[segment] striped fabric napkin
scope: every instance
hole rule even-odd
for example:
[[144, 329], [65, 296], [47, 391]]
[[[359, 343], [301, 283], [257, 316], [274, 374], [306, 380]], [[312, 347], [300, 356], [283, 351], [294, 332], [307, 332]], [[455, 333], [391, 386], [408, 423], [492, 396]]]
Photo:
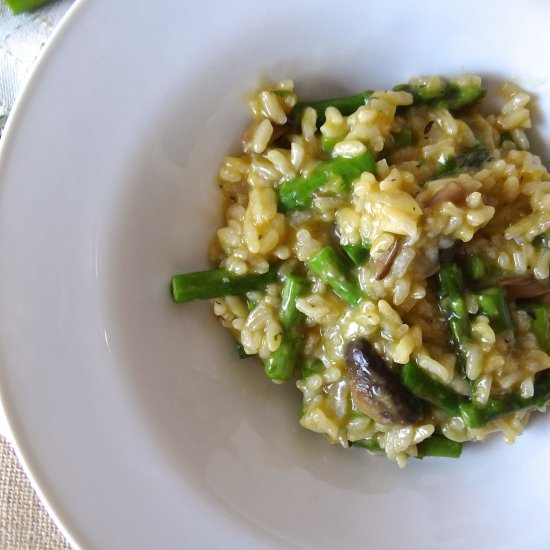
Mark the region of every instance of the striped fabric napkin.
[[73, 4], [74, 0], [59, 0], [34, 11], [14, 16], [5, 3], [0, 0], [0, 129], [3, 127], [19, 91], [42, 48], [54, 29], [68, 9]]

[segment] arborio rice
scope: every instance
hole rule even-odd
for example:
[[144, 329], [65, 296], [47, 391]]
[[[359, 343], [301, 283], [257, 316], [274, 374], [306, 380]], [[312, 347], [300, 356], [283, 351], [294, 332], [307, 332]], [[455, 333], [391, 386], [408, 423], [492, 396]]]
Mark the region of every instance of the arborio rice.
[[266, 374], [277, 382], [294, 379], [303, 396], [301, 425], [344, 447], [357, 446], [382, 454], [404, 466], [409, 457], [460, 455], [463, 442], [477, 442], [498, 431], [511, 444], [522, 432], [531, 413], [550, 402], [549, 268], [550, 264], [550, 176], [537, 156], [529, 152], [530, 96], [512, 82], [500, 86], [501, 111], [485, 113], [481, 78], [469, 75], [448, 81], [438, 77], [418, 78], [392, 89], [318, 102], [300, 102], [290, 79], [258, 92], [251, 101], [252, 122], [243, 137], [243, 154], [224, 159], [217, 178], [225, 203], [225, 220], [210, 253], [219, 270], [173, 276], [172, 289], [175, 301], [213, 297], [214, 314], [232, 333], [242, 356], [256, 355], [264, 362]]

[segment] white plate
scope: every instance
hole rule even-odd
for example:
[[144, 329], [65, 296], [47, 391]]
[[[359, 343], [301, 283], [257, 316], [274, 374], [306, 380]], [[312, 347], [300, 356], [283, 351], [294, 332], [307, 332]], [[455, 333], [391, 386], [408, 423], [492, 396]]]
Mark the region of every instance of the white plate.
[[1, 395], [18, 451], [34, 483], [73, 540], [86, 548], [378, 548], [547, 548], [550, 537], [550, 430], [547, 416], [540, 416], [512, 448], [497, 440], [464, 452], [463, 459], [412, 461], [405, 470], [357, 450], [343, 451], [298, 427], [299, 393], [289, 384], [282, 388], [269, 383], [254, 360], [237, 361], [229, 338], [211, 316], [208, 304], [172, 305], [167, 284], [172, 273], [207, 267], [206, 245], [218, 223], [218, 199], [213, 179], [222, 156], [237, 149], [246, 118], [246, 94], [260, 78], [293, 78], [302, 94], [321, 95], [392, 85], [414, 74], [476, 72], [494, 80], [518, 76], [538, 96], [537, 137], [549, 140], [550, 99], [547, 42], [550, 14], [545, 2], [437, 2], [291, 2], [182, 2], [178, 0], [89, 0], [78, 3], [44, 55], [12, 117], [4, 139], [0, 171], [0, 303]]

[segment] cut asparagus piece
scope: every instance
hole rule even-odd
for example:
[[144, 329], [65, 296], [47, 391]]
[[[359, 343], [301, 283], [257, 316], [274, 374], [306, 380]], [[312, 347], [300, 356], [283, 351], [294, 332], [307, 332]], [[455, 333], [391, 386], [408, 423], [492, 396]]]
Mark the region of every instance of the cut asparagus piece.
[[433, 88], [422, 86], [416, 86], [408, 84], [401, 84], [394, 87], [394, 91], [405, 91], [409, 93], [413, 96], [413, 106], [423, 105], [441, 107], [453, 111], [459, 110], [473, 105], [482, 100], [486, 93], [484, 89], [476, 85], [470, 86], [458, 86], [457, 84], [443, 82], [439, 88]]
[[171, 291], [173, 299], [176, 303], [185, 302], [202, 299], [208, 299], [222, 296], [235, 295], [242, 295], [250, 291], [265, 289], [267, 285], [278, 280], [278, 267], [272, 266], [266, 273], [260, 274], [237, 275], [225, 269], [217, 269], [174, 275], [171, 281]]
[[393, 134], [394, 144], [396, 146], [407, 146], [412, 145], [413, 141], [413, 134], [411, 126], [404, 126], [401, 130]]
[[477, 406], [472, 403], [465, 403], [460, 406], [461, 415], [466, 425], [470, 428], [477, 429], [482, 427], [491, 421], [525, 409], [536, 408], [541, 408], [550, 403], [550, 371], [544, 371], [538, 378], [535, 383], [534, 395], [530, 398], [523, 398], [518, 394], [509, 394], [489, 399], [486, 405], [482, 407]]
[[316, 123], [318, 128], [325, 123], [325, 112], [328, 107], [336, 107], [342, 115], [347, 116], [352, 114], [361, 106], [365, 104], [373, 91], [365, 91], [358, 94], [330, 99], [315, 101], [299, 101], [292, 109], [289, 116], [290, 120], [295, 122], [299, 122], [305, 109], [310, 107], [316, 110], [317, 114], [317, 119]]
[[296, 306], [296, 299], [305, 292], [310, 287], [308, 280], [291, 273], [286, 276], [281, 296], [281, 310], [280, 312], [282, 328], [287, 331], [293, 330], [297, 327], [304, 317], [303, 313], [298, 310]]
[[311, 258], [308, 262], [310, 269], [326, 283], [331, 287], [338, 296], [352, 306], [356, 306], [362, 300], [362, 292], [357, 282], [353, 280], [349, 269], [331, 246], [327, 245]]
[[434, 174], [434, 178], [441, 178], [455, 176], [470, 169], [479, 168], [490, 156], [490, 152], [484, 147], [477, 146], [459, 156], [449, 158], [439, 165]]
[[535, 336], [540, 347], [546, 351], [550, 349], [550, 323], [547, 306], [543, 304], [535, 302], [525, 302], [521, 301], [517, 305], [526, 311], [531, 318], [531, 330]]
[[[486, 92], [482, 87], [474, 85], [462, 86], [452, 83], [443, 82], [439, 88], [432, 88], [407, 84], [400, 84], [393, 87], [393, 91], [405, 91], [411, 94], [413, 98], [413, 106], [424, 105], [439, 106], [454, 111], [476, 104], [485, 96]], [[362, 106], [366, 104], [374, 92], [368, 90], [352, 95], [315, 101], [299, 101], [291, 110], [289, 118], [292, 122], [297, 123], [301, 120], [304, 110], [309, 107], [313, 108], [317, 113], [316, 124], [318, 128], [324, 124], [326, 119], [325, 112], [328, 107], [334, 107], [339, 110], [342, 115], [349, 116]]]
[[14, 14], [18, 14], [35, 9], [52, 1], [53, 0], [6, 0], [6, 3]]
[[449, 326], [451, 336], [451, 340], [457, 356], [460, 368], [463, 372], [465, 365], [468, 345], [470, 340], [471, 332], [471, 327], [467, 305], [463, 295], [464, 289], [462, 275], [459, 269], [455, 263], [448, 263], [441, 266], [437, 276], [438, 286], [438, 299], [440, 308]]
[[455, 458], [459, 458], [462, 451], [463, 444], [459, 442], [453, 441], [440, 434], [433, 434], [432, 436], [424, 440], [417, 445], [418, 457], [420, 459], [429, 456], [433, 456]]
[[360, 266], [369, 259], [370, 255], [370, 244], [363, 242], [355, 244], [350, 244], [342, 245], [342, 248], [344, 251], [353, 262], [356, 266]]
[[277, 189], [279, 197], [279, 210], [284, 212], [296, 210], [304, 210], [312, 206], [315, 192], [326, 183], [337, 180], [342, 184], [343, 189], [349, 190], [353, 181], [366, 171], [374, 174], [376, 170], [376, 163], [371, 153], [367, 151], [362, 154], [354, 157], [338, 157], [322, 162], [310, 175], [301, 175], [282, 183]]
[[505, 296], [504, 291], [501, 286], [490, 286], [476, 293], [476, 297], [479, 307], [479, 313], [488, 317], [491, 325], [497, 332], [508, 331], [513, 331], [514, 329], [510, 312]]
[[301, 346], [303, 342], [303, 337], [293, 335], [286, 335], [277, 350], [268, 356], [265, 362], [265, 374], [274, 381], [281, 382], [288, 380], [292, 377], [297, 361]]
[[463, 399], [451, 389], [437, 381], [411, 361], [401, 369], [401, 379], [404, 385], [417, 397], [432, 404], [446, 413], [451, 416], [460, 416], [460, 405]]
[[350, 445], [354, 447], [362, 448], [366, 449], [372, 453], [379, 454], [384, 452], [380, 445], [376, 437], [370, 437], [372, 438], [367, 438], [350, 442]]
[[465, 258], [464, 265], [464, 271], [467, 278], [471, 281], [479, 281], [484, 279], [487, 275], [487, 271], [485, 267], [484, 261], [480, 255], [470, 255]]

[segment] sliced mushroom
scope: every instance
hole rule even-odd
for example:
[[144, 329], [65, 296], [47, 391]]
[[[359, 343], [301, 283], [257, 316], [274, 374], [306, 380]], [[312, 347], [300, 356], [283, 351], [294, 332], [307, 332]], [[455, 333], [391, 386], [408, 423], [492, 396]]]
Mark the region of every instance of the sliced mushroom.
[[379, 258], [376, 259], [374, 263], [375, 267], [375, 279], [380, 280], [384, 278], [390, 271], [398, 251], [399, 245], [399, 240], [400, 239], [396, 238], [388, 250], [382, 254]]
[[361, 338], [348, 343], [345, 356], [352, 397], [359, 410], [381, 424], [390, 425], [409, 425], [418, 421], [421, 417], [420, 402], [402, 385], [397, 376], [393, 374], [371, 344], [365, 339]]
[[522, 275], [520, 276], [506, 278], [499, 280], [498, 283], [504, 288], [507, 300], [511, 300], [524, 299], [538, 297], [550, 292], [550, 278], [540, 280], [536, 279], [531, 275]]
[[431, 208], [445, 202], [450, 202], [456, 205], [463, 204], [468, 196], [469, 192], [463, 187], [455, 181], [452, 181], [439, 190], [429, 199], [423, 204], [423, 208]]

